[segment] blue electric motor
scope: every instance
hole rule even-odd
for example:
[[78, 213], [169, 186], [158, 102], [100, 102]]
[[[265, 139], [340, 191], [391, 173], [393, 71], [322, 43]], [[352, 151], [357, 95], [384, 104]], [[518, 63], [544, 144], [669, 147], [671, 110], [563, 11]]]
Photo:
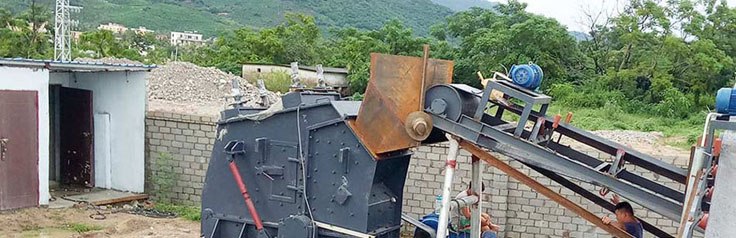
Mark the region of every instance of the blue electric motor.
[[522, 87], [533, 90], [539, 87], [543, 79], [543, 71], [538, 65], [529, 63], [531, 64], [512, 65], [510, 75], [514, 83]]
[[736, 88], [721, 88], [718, 92], [716, 98], [716, 111], [719, 113], [731, 115], [736, 116]]

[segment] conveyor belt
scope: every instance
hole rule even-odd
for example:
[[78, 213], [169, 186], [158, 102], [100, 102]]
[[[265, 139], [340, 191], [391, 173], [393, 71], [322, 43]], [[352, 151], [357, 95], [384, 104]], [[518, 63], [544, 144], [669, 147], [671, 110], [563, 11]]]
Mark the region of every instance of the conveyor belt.
[[[667, 218], [677, 220], [681, 217], [683, 194], [678, 191], [622, 169], [614, 176], [603, 171], [608, 171], [607, 163], [586, 155], [571, 148], [546, 139], [540, 142], [533, 142], [529, 139], [532, 133], [528, 130], [511, 130], [513, 124], [503, 121], [499, 115], [490, 115], [485, 113], [479, 118], [474, 118], [477, 114], [466, 113], [478, 111], [466, 107], [481, 107], [485, 110], [486, 103], [481, 102], [483, 96], [481, 90], [474, 89], [466, 85], [438, 85], [426, 91], [426, 112], [431, 114], [435, 128], [455, 135], [482, 147], [498, 152], [529, 165], [592, 184], [603, 186], [620, 195]], [[680, 168], [611, 141], [599, 137], [591, 133], [568, 124], [561, 123], [555, 131], [587, 145], [613, 155], [620, 149], [625, 151], [624, 160], [679, 182], [684, 182], [685, 172]], [[494, 104], [505, 110], [518, 113], [525, 110], [516, 104], [507, 107], [499, 104]], [[536, 121], [540, 112], [530, 112], [527, 120]], [[553, 121], [546, 120], [546, 128], [552, 128]], [[522, 97], [526, 94], [515, 94]], [[436, 100], [444, 100], [443, 104]]]

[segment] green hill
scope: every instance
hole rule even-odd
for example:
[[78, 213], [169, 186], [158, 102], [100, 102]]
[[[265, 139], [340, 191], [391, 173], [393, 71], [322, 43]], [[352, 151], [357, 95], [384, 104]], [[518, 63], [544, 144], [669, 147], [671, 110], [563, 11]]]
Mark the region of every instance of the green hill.
[[497, 2], [493, 2], [486, 0], [431, 0], [435, 3], [449, 8], [455, 11], [462, 11], [467, 10], [473, 7], [478, 7], [488, 9], [492, 8], [498, 4]]
[[[171, 31], [199, 31], [208, 37], [215, 36], [223, 30], [232, 29], [244, 26], [258, 28], [277, 25], [284, 20], [284, 14], [288, 12], [303, 13], [314, 16], [318, 25], [324, 28], [349, 26], [361, 29], [376, 29], [381, 27], [385, 22], [394, 18], [400, 19], [407, 26], [413, 28], [416, 34], [427, 35], [428, 27], [443, 20], [453, 12], [449, 8], [435, 4], [428, 0], [261, 0], [71, 0], [71, 4], [84, 8], [77, 18], [80, 22], [81, 30], [95, 29], [99, 24], [111, 22], [119, 23], [131, 27], [143, 26], [161, 33], [167, 33]], [[2, 0], [0, 6], [18, 12], [28, 8], [30, 0]], [[54, 0], [35, 0], [39, 4], [45, 5], [52, 12]]]

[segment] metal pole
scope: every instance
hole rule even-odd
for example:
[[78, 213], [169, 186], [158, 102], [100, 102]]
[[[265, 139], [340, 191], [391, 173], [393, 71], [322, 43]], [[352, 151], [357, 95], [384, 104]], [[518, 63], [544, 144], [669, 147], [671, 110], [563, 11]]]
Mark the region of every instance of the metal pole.
[[482, 198], [483, 193], [482, 188], [482, 170], [480, 158], [473, 155], [472, 158], [472, 192], [478, 196], [478, 203], [471, 205], [471, 230], [470, 237], [475, 238], [480, 237], [481, 233], [481, 224]]
[[458, 153], [459, 147], [459, 142], [449, 134], [445, 134], [450, 144], [445, 169], [445, 176], [444, 183], [442, 189], [442, 198], [441, 205], [438, 228], [437, 229], [437, 237], [446, 237], [449, 218], [449, 213], [451, 197], [451, 190], [455, 168], [457, 163], [456, 158]]

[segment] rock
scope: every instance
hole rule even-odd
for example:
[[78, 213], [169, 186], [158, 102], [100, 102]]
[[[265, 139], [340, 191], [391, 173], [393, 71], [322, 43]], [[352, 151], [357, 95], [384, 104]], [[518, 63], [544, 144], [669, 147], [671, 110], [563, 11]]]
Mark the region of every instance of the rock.
[[142, 65], [143, 63], [136, 61], [123, 58], [108, 57], [96, 59], [79, 57], [81, 58], [77, 58], [73, 60], [79, 62], [95, 63], [99, 63], [118, 64], [127, 64], [138, 65]]
[[[170, 62], [151, 71], [148, 76], [148, 85], [149, 111], [165, 111], [191, 114], [201, 111], [204, 115], [218, 116], [220, 111], [227, 105], [233, 102], [231, 82], [236, 79], [239, 83], [244, 107], [260, 107], [261, 99], [258, 88], [243, 78], [223, 72], [213, 67], [201, 67], [191, 63], [183, 62]], [[269, 102], [274, 102], [278, 100], [279, 95], [266, 90], [266, 97]]]
[[126, 210], [133, 210], [134, 208], [134, 207], [128, 204], [124, 204], [126, 205], [123, 205], [123, 209]]
[[185, 233], [189, 233], [192, 231], [189, 229], [181, 228], [177, 229], [181, 232]]

